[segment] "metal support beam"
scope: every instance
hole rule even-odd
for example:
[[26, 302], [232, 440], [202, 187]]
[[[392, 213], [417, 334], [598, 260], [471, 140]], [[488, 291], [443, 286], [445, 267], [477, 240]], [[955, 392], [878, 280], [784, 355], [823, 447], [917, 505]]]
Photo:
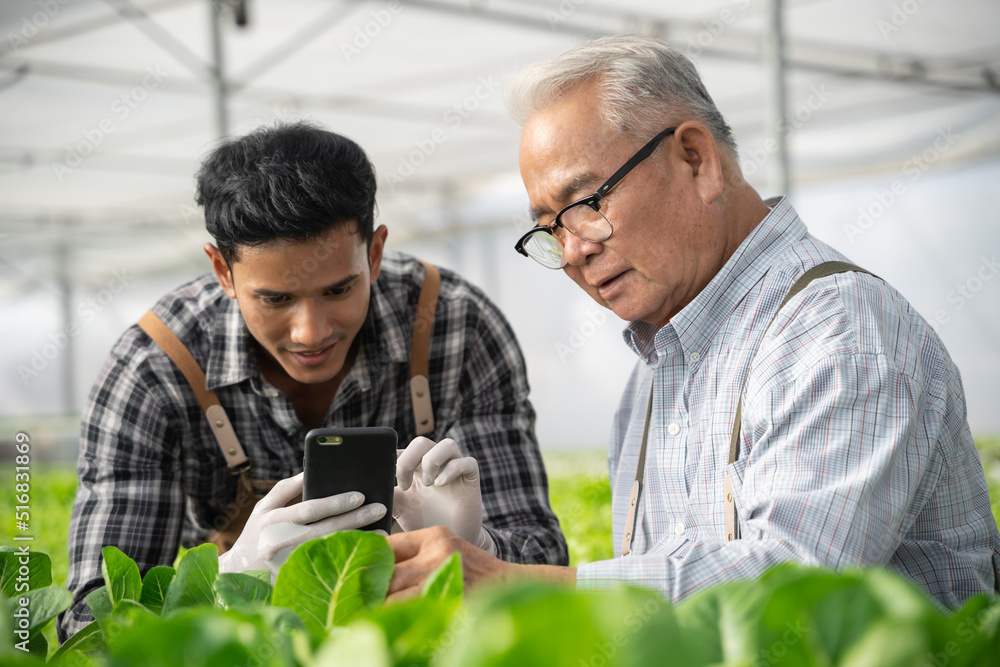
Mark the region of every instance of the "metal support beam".
[[[0, 43], [0, 58], [13, 54], [20, 55], [22, 51], [80, 36], [116, 25], [128, 18], [117, 11], [115, 15], [101, 15], [86, 19], [76, 21], [67, 25], [46, 26], [45, 30], [31, 38], [27, 44], [18, 45], [9, 40], [6, 44]], [[153, 0], [143, 5], [143, 12], [148, 16], [159, 11], [173, 9], [186, 4], [192, 4], [203, 0]], [[68, 4], [63, 1], [59, 4]]]
[[62, 352], [61, 372], [62, 376], [62, 407], [65, 414], [77, 410], [75, 391], [75, 337], [70, 331], [70, 326], [72, 322], [72, 283], [69, 270], [70, 254], [67, 243], [61, 240], [55, 247], [54, 257], [59, 297], [60, 323], [60, 330], [65, 336], [65, 346]]
[[234, 81], [230, 83], [230, 90], [236, 92], [247, 86], [254, 80], [283, 62], [302, 49], [305, 45], [321, 36], [347, 16], [355, 11], [358, 6], [348, 3], [333, 7], [317, 19], [312, 21], [301, 30], [291, 35], [270, 52], [248, 66], [244, 70], [234, 77]]
[[[443, 14], [530, 29], [550, 35], [554, 33], [581, 37], [585, 39], [624, 32], [641, 32], [675, 42], [676, 36], [693, 35], [705, 29], [703, 23], [695, 20], [669, 19], [653, 15], [639, 15], [624, 9], [594, 8], [588, 5], [580, 5], [570, 14], [556, 21], [532, 4], [525, 4], [525, 11], [514, 11], [478, 4], [473, 8], [446, 0], [407, 0], [406, 5]], [[944, 93], [972, 93], [1000, 95], [1000, 87], [992, 87], [988, 78], [978, 71], [971, 75], [962, 75], [950, 67], [943, 69], [929, 66], [928, 59], [918, 61], [924, 75], [915, 76], [913, 70], [914, 58], [908, 58], [908, 71], [886, 71], [884, 54], [880, 51], [860, 49], [838, 44], [832, 45], [800, 40], [791, 45], [796, 54], [785, 58], [785, 69], [823, 74], [851, 79], [885, 82]], [[759, 63], [759, 34], [731, 27], [726, 33], [726, 46], [710, 45], [700, 50], [700, 58]]]
[[[418, 123], [428, 121], [438, 122], [442, 111], [440, 103], [423, 105], [352, 94], [318, 94], [305, 91], [294, 93], [295, 100], [305, 107], [313, 106], [372, 117], [404, 120]], [[27, 64], [27, 76], [72, 80], [73, 82], [88, 81], [133, 87], [136, 82], [136, 72], [112, 68], [78, 65], [72, 63], [33, 60]], [[272, 104], [287, 97], [294, 92], [286, 89], [270, 88], [257, 85], [248, 87], [240, 92], [240, 100], [262, 104]], [[157, 89], [187, 95], [201, 99], [205, 96], [204, 84], [198, 81], [165, 79]], [[508, 123], [509, 119], [505, 112], [482, 109], [465, 121], [465, 125], [489, 127], [496, 123]], [[8, 63], [0, 60], [0, 72], [15, 72], [25, 63]], [[233, 82], [226, 77], [227, 94], [233, 91]]]
[[162, 48], [173, 57], [190, 69], [195, 75], [204, 80], [209, 73], [206, 65], [199, 56], [189, 49], [185, 44], [159, 25], [143, 8], [136, 6], [127, 0], [106, 0], [121, 17], [131, 20], [133, 24], [151, 40]]
[[789, 190], [789, 159], [787, 147], [786, 98], [786, 80], [783, 11], [783, 0], [770, 0], [763, 46], [764, 71], [766, 84], [765, 127], [764, 135], [775, 149], [768, 163], [769, 186], [772, 190], [771, 195], [787, 195]]
[[224, 46], [222, 41], [221, 26], [222, 0], [210, 0], [211, 20], [211, 35], [213, 58], [211, 71], [213, 82], [213, 89], [216, 112], [216, 130], [218, 138], [225, 138], [229, 136], [229, 121], [228, 112], [227, 89], [225, 78], [224, 59]]

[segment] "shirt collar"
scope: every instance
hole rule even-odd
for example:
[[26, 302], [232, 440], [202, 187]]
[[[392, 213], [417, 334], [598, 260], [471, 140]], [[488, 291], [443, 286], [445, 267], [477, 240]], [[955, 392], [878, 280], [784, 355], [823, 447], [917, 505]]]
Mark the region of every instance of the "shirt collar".
[[412, 325], [405, 312], [405, 302], [397, 304], [388, 295], [380, 277], [372, 287], [367, 318], [358, 335], [360, 345], [357, 358], [345, 382], [349, 382], [352, 377], [356, 379], [360, 390], [367, 391], [379, 384], [387, 364], [404, 364], [409, 362], [408, 333]]
[[651, 365], [656, 363], [660, 353], [679, 341], [686, 356], [695, 353], [703, 357], [712, 340], [723, 323], [753, 286], [764, 276], [771, 264], [768, 260], [789, 244], [802, 239], [807, 233], [807, 229], [786, 197], [769, 199], [766, 203], [772, 210], [751, 232], [704, 289], [663, 327], [643, 322], [632, 322], [623, 333], [626, 342], [633, 351]]
[[236, 300], [227, 297], [220, 300], [221, 304], [215, 318], [214, 327], [210, 335], [209, 356], [206, 372], [206, 382], [208, 390], [214, 390], [223, 386], [234, 385], [251, 378], [260, 377], [251, 337], [246, 327]]
[[365, 326], [366, 336], [361, 340], [366, 348], [379, 350], [390, 363], [409, 363], [409, 344], [413, 322], [412, 316], [407, 314], [407, 298], [395, 298], [387, 275], [395, 264], [388, 263], [389, 252], [383, 261], [382, 272], [372, 287], [368, 319]]
[[[361, 390], [367, 390], [381, 374], [386, 363], [407, 363], [409, 354], [407, 333], [412, 325], [405, 311], [405, 303], [393, 304], [379, 278], [372, 287], [368, 314], [359, 334], [359, 353], [350, 374], [358, 379]], [[261, 382], [254, 344], [235, 299], [225, 298], [219, 308], [211, 335], [209, 356], [206, 372], [206, 386], [210, 390], [250, 380], [255, 391], [265, 394], [278, 393], [270, 384]]]

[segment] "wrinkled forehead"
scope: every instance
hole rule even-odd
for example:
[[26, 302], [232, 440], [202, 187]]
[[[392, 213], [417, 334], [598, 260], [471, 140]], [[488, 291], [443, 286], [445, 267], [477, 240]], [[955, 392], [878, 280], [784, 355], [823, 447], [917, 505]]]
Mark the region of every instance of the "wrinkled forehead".
[[631, 154], [633, 142], [607, 123], [584, 89], [530, 115], [522, 130], [519, 151], [519, 166], [533, 212], [540, 214], [561, 202], [567, 203], [577, 193], [589, 194], [613, 173]]
[[536, 148], [590, 140], [599, 135], [612, 135], [614, 129], [606, 121], [600, 107], [597, 84], [593, 82], [574, 87], [558, 97], [538, 107], [527, 117], [522, 130], [521, 140], [523, 150], [527, 141]]

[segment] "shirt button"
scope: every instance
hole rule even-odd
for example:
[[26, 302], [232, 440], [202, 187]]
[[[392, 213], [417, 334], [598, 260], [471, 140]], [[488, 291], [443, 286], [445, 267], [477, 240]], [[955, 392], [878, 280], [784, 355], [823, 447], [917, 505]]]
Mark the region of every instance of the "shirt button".
[[680, 522], [676, 524], [675, 529], [675, 533], [678, 535], [683, 535], [685, 532], [685, 528], [684, 524]]
[[667, 428], [669, 434], [675, 436], [679, 434], [680, 430], [680, 426], [676, 423], [670, 423]]
[[691, 363], [696, 363], [700, 360], [700, 356], [699, 353], [695, 352], [691, 352], [689, 355], [689, 359]]

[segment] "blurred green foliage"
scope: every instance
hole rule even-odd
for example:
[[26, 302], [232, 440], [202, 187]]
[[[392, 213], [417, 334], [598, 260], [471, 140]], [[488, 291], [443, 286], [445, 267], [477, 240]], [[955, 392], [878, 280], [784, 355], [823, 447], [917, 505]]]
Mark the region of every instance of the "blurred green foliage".
[[611, 523], [611, 491], [607, 474], [602, 472], [577, 471], [563, 474], [549, 473], [550, 499], [553, 510], [559, 519], [569, 549], [570, 565], [574, 566], [585, 563], [613, 558]]
[[1000, 435], [995, 436], [980, 436], [975, 438], [976, 443], [981, 459], [990, 493], [992, 513], [1000, 525]]
[[30, 465], [29, 518], [29, 531], [17, 530], [15, 515], [15, 500], [13, 490], [14, 471], [12, 463], [0, 464], [0, 488], [11, 491], [0, 494], [0, 544], [10, 546], [14, 544], [13, 536], [31, 536], [31, 551], [47, 553], [51, 557], [53, 582], [60, 586], [65, 586], [68, 569], [67, 543], [69, 524], [77, 483], [75, 468], [71, 465], [34, 462]]
[[[624, 667], [671, 664], [695, 667], [747, 667], [761, 664], [908, 667], [921, 664], [954, 667], [994, 667], [1000, 646], [1000, 595], [975, 596], [953, 613], [944, 613], [908, 579], [879, 568], [834, 572], [787, 562], [752, 580], [731, 581], [704, 589], [673, 605], [655, 591], [622, 586], [609, 591], [578, 591], [570, 587], [527, 580], [483, 587], [464, 597], [460, 561], [456, 553], [431, 576], [421, 596], [383, 604], [395, 563], [387, 538], [370, 532], [345, 531], [314, 540], [297, 549], [282, 566], [272, 590], [268, 571], [220, 574], [216, 546], [207, 544], [191, 549], [167, 576], [140, 579], [137, 565], [114, 546], [103, 549], [103, 585], [86, 598], [97, 619], [58, 649], [47, 664], [98, 667], [257, 665], [271, 667], [311, 667], [346, 664], [373, 667], [577, 667], [581, 666]], [[49, 649], [39, 629], [73, 601], [68, 591], [49, 584], [48, 558], [38, 554], [30, 619], [0, 609], [0, 665], [39, 665]], [[15, 553], [0, 551], [1, 589], [13, 584]], [[32, 657], [14, 648], [23, 635], [25, 644]]]
[[[611, 532], [611, 496], [604, 451], [592, 450], [545, 452], [544, 457], [549, 480], [551, 502], [567, 540], [572, 566], [609, 558], [613, 555]], [[65, 587], [68, 568], [67, 540], [69, 523], [76, 486], [75, 470], [72, 466], [37, 463], [32, 465], [30, 530], [26, 532], [17, 531], [14, 516], [14, 499], [11, 493], [0, 494], [0, 543], [10, 545], [13, 535], [33, 535], [32, 550], [45, 552], [51, 557], [53, 582]], [[978, 436], [976, 440], [989, 486], [993, 513], [1000, 524], [1000, 436]], [[12, 467], [0, 464], [0, 479], [13, 479]]]
[[[611, 558], [613, 554], [611, 531], [611, 495], [604, 452], [599, 450], [546, 452], [544, 456], [548, 473], [552, 507], [559, 519], [568, 544], [571, 566]], [[12, 536], [30, 534], [32, 551], [48, 553], [52, 562], [52, 581], [57, 586], [66, 586], [68, 566], [67, 540], [69, 523], [76, 487], [75, 469], [69, 464], [32, 463], [29, 531], [18, 531], [14, 516], [15, 501], [12, 493], [0, 493], [0, 544], [13, 545]], [[1000, 436], [981, 436], [976, 438], [989, 488], [993, 513], [1000, 524]], [[50, 624], [44, 632], [52, 651], [56, 646], [54, 624]], [[12, 464], [1, 464], [0, 479], [13, 480]], [[2, 487], [9, 490], [12, 486], [5, 482]]]

